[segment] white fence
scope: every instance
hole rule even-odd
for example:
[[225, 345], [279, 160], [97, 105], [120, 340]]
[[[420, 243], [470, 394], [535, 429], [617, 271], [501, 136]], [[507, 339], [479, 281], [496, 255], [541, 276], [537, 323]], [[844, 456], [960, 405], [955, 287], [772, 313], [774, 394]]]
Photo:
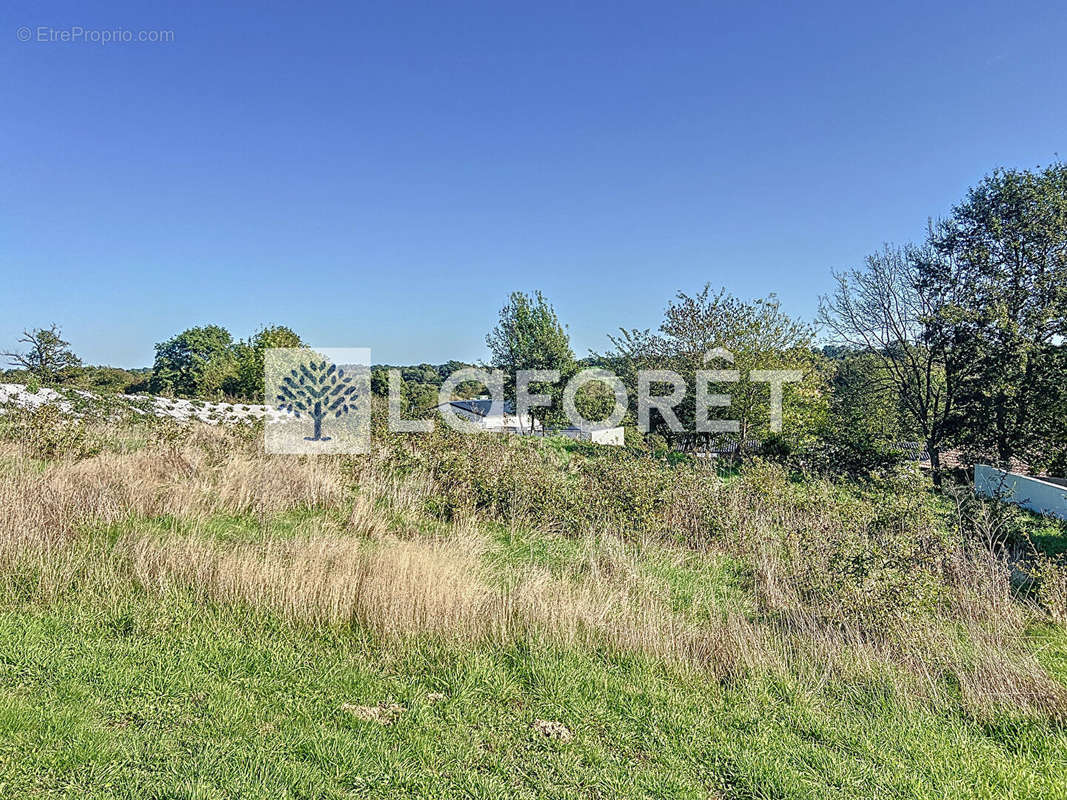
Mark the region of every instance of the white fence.
[[1067, 487], [1050, 481], [1025, 476], [984, 465], [975, 465], [974, 476], [975, 491], [980, 494], [1010, 502], [1039, 513], [1067, 520]]

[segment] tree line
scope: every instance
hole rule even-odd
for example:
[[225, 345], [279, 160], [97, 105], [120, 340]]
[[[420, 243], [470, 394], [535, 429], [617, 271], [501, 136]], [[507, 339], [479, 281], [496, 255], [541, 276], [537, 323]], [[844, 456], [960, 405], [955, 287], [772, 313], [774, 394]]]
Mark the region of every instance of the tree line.
[[148, 393], [180, 397], [223, 398], [262, 402], [264, 353], [268, 348], [301, 347], [305, 344], [292, 329], [281, 325], [263, 327], [247, 339], [235, 340], [227, 329], [216, 324], [190, 328], [155, 346], [155, 356], [152, 368], [136, 370], [84, 365], [63, 337], [60, 327], [53, 323], [50, 327], [25, 331], [18, 342], [29, 346], [21, 350], [1, 353], [16, 370], [3, 374], [8, 379], [26, 378], [44, 385], [61, 385], [127, 393]]
[[982, 180], [946, 218], [931, 224], [922, 243], [884, 248], [857, 268], [836, 274], [836, 291], [822, 300], [819, 319], [829, 335], [852, 355], [846, 390], [889, 416], [896, 425], [912, 429], [926, 445], [937, 477], [941, 452], [957, 447], [972, 461], [980, 458], [1005, 465], [1019, 462], [1036, 470], [1063, 472], [1067, 464], [1067, 227], [1067, 165], [1057, 163], [1040, 170], [998, 170]]
[[[1067, 464], [1067, 165], [1059, 163], [1033, 170], [997, 170], [987, 176], [943, 219], [930, 223], [921, 242], [884, 247], [853, 268], [834, 273], [835, 289], [822, 299], [813, 325], [786, 315], [775, 295], [747, 301], [707, 285], [695, 293], [680, 292], [668, 303], [658, 329], [619, 328], [608, 351], [576, 358], [565, 326], [543, 293], [512, 292], [486, 339], [490, 366], [504, 371], [506, 400], [515, 402], [515, 375], [521, 370], [557, 370], [562, 378], [530, 387], [551, 396], [551, 406], [534, 412], [545, 425], [563, 424], [562, 393], [567, 380], [586, 367], [601, 367], [621, 377], [631, 400], [624, 423], [630, 430], [628, 440], [654, 449], [735, 447], [739, 457], [750, 442], [764, 451], [848, 469], [871, 469], [902, 457], [901, 443], [915, 441], [928, 453], [936, 481], [940, 478], [942, 455], [950, 449], [971, 463], [979, 459], [1064, 474]], [[20, 341], [29, 348], [2, 354], [36, 381], [182, 396], [217, 397], [261, 401], [265, 349], [304, 346], [299, 334], [278, 324], [237, 342], [221, 325], [195, 326], [157, 345], [153, 367], [143, 372], [84, 366], [56, 325], [26, 332]], [[682, 376], [689, 389], [674, 409], [684, 431], [673, 430], [657, 411], [650, 415], [647, 434], [637, 437], [639, 374], [648, 370], [669, 370]], [[696, 373], [711, 369], [737, 373], [723, 417], [738, 422], [732, 432], [697, 432]], [[431, 413], [445, 378], [468, 363], [400, 366], [407, 414]], [[771, 419], [767, 384], [751, 377], [767, 369], [795, 370], [801, 379], [783, 386], [784, 416], [779, 432]], [[606, 384], [593, 382], [578, 392], [577, 406], [586, 419], [604, 419], [614, 407], [615, 395]], [[372, 367], [372, 391], [381, 396], [387, 393], [389, 365]], [[458, 396], [478, 396], [485, 388], [472, 381], [459, 386]], [[664, 384], [651, 387], [658, 393], [672, 390]]]
[[[870, 469], [903, 457], [903, 444], [916, 440], [928, 455], [935, 481], [942, 479], [942, 453], [951, 449], [963, 463], [983, 462], [1064, 475], [1067, 466], [1067, 165], [1059, 163], [1037, 170], [997, 170], [984, 178], [945, 218], [930, 224], [922, 242], [884, 248], [854, 268], [835, 273], [835, 291], [821, 299], [815, 326], [785, 315], [774, 295], [748, 302], [707, 286], [695, 294], [680, 292], [669, 302], [658, 330], [622, 329], [610, 339], [613, 349], [585, 360], [585, 365], [603, 366], [623, 379], [631, 401], [626, 422], [636, 422], [640, 371], [662, 370], [680, 374], [690, 389], [674, 410], [685, 432], [673, 431], [662, 416], [648, 420], [648, 439], [663, 446], [716, 447], [732, 443], [740, 454], [747, 442], [841, 468]], [[542, 294], [514, 293], [500, 314], [500, 322], [487, 338], [493, 365], [505, 370], [513, 398], [513, 376], [520, 370], [557, 370], [565, 380], [578, 369], [565, 330]], [[697, 432], [696, 374], [713, 366], [730, 366], [729, 418], [737, 421], [736, 432]], [[773, 430], [767, 386], [750, 376], [766, 369], [796, 370], [801, 380], [785, 386], [785, 418], [780, 432]], [[591, 397], [594, 406], [612, 406], [610, 394], [602, 390]], [[563, 383], [544, 386], [553, 396], [555, 413]], [[730, 361], [715, 364], [725, 349]]]

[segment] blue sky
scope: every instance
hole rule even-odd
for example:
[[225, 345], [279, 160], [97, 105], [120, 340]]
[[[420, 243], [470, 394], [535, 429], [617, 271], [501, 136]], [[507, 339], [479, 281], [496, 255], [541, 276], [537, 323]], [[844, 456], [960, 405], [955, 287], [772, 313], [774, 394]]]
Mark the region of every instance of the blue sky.
[[[1033, 167], [1067, 155], [1067, 7], [1055, 3], [817, 4], [551, 2], [266, 4], [5, 2], [0, 19], [0, 347], [8, 350], [21, 328], [58, 322], [87, 362], [129, 366], [150, 364], [154, 344], [194, 324], [220, 323], [240, 337], [269, 322], [289, 324], [316, 346], [372, 346], [376, 363], [484, 358], [484, 337], [510, 290], [541, 288], [569, 326], [576, 352], [604, 348], [616, 327], [654, 327], [673, 292], [721, 284], [744, 298], [776, 292], [789, 312], [810, 319], [834, 269], [848, 267], [885, 242], [920, 238], [929, 217], [943, 214], [995, 166]], [[173, 30], [171, 43], [19, 42], [18, 28]]]

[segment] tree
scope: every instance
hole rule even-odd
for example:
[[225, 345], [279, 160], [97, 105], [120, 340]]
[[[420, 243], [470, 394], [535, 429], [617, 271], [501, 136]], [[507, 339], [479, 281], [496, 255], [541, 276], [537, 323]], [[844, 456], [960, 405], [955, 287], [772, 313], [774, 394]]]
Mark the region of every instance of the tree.
[[903, 459], [907, 453], [900, 443], [914, 440], [919, 435], [912, 425], [880, 357], [869, 351], [854, 352], [847, 348], [835, 358], [828, 359], [826, 365], [830, 386], [829, 414], [826, 429], [822, 435], [825, 445], [826, 466], [840, 472], [866, 473], [875, 468], [888, 466]]
[[[675, 369], [683, 374], [695, 389], [686, 400], [696, 400], [696, 372], [709, 366], [736, 369], [739, 373], [739, 381], [726, 385], [723, 391], [730, 394], [729, 417], [739, 422], [738, 440], [743, 443], [753, 437], [763, 439], [769, 434], [770, 410], [767, 384], [751, 380], [751, 370], [800, 370], [806, 377], [808, 394], [791, 387], [794, 402], [788, 404], [792, 424], [783, 427], [794, 436], [801, 434], [799, 412], [808, 405], [797, 402], [805, 397], [821, 407], [820, 392], [814, 384], [818, 377], [813, 349], [814, 333], [809, 326], [784, 314], [775, 295], [745, 303], [724, 290], [712, 295], [709, 284], [701, 292], [693, 296], [680, 292], [668, 306], [660, 330]], [[734, 361], [708, 364], [707, 354], [717, 348], [726, 349]]]
[[62, 339], [61, 330], [54, 322], [50, 327], [24, 331], [18, 341], [31, 346], [27, 352], [5, 352], [0, 354], [8, 358], [11, 365], [16, 365], [27, 370], [43, 383], [56, 383], [66, 381], [77, 377], [82, 367], [82, 361], [71, 351], [69, 342]]
[[877, 448], [889, 448], [914, 435], [897, 394], [891, 390], [891, 382], [882, 359], [870, 352], [861, 352], [848, 355], [830, 363], [831, 399], [831, 424], [847, 436]]
[[[789, 401], [784, 403], [783, 432], [797, 445], [809, 443], [825, 415], [826, 403], [816, 355], [812, 349], [814, 334], [810, 327], [785, 315], [774, 295], [748, 303], [727, 293], [724, 288], [713, 294], [709, 284], [693, 296], [680, 291], [668, 305], [659, 332], [622, 330], [618, 336], [609, 337], [616, 350], [599, 359], [614, 368], [629, 390], [632, 403], [636, 403], [638, 370], [670, 370], [681, 375], [688, 390], [675, 412], [686, 433], [671, 432], [657, 414], [649, 418], [651, 429], [671, 442], [680, 440], [696, 447], [718, 439], [730, 445], [756, 438], [763, 440], [771, 433], [769, 385], [751, 378], [751, 370], [798, 370], [803, 374], [800, 382], [784, 386]], [[696, 431], [697, 371], [726, 369], [738, 371], [738, 381], [724, 384], [714, 391], [730, 395], [730, 406], [724, 417], [738, 422], [737, 433], [708, 433]]]
[[954, 354], [948, 362], [946, 379], [955, 387], [956, 401], [949, 419], [950, 434], [978, 455], [1008, 464], [1018, 456], [1033, 462], [1047, 459], [1056, 442], [1063, 442], [1063, 422], [1067, 408], [1067, 382], [1064, 378], [1067, 360], [1061, 338], [1067, 335], [1067, 165], [1058, 163], [1040, 171], [996, 170], [968, 193], [966, 200], [953, 208], [951, 216], [930, 229], [928, 254], [918, 264], [923, 291], [940, 300], [931, 324]]
[[940, 332], [929, 323], [939, 312], [942, 298], [921, 280], [919, 265], [930, 254], [886, 246], [882, 251], [867, 257], [864, 267], [833, 275], [838, 285], [833, 295], [820, 298], [819, 318], [837, 344], [844, 345], [877, 358], [881, 369], [869, 369], [857, 377], [864, 381], [868, 392], [890, 391], [899, 398], [903, 410], [922, 438], [930, 457], [934, 482], [940, 484], [940, 453], [949, 431], [948, 420], [954, 408], [954, 384], [947, 379], [947, 362], [954, 356]]
[[217, 394], [236, 377], [236, 361], [231, 334], [224, 328], [214, 325], [188, 329], [169, 340], [156, 345], [156, 354], [150, 385], [154, 393], [171, 393], [177, 396], [208, 396]]
[[533, 297], [521, 292], [515, 292], [510, 295], [508, 304], [501, 309], [497, 326], [487, 335], [486, 341], [492, 356], [492, 365], [505, 373], [505, 399], [515, 403], [515, 377], [520, 370], [559, 370], [562, 380], [543, 392], [553, 397], [551, 410], [544, 408], [532, 410], [531, 417], [540, 420], [557, 419], [562, 421], [562, 398], [564, 383], [573, 372], [575, 363], [568, 336], [551, 305], [538, 290]]
[[241, 342], [234, 346], [236, 366], [232, 381], [225, 387], [229, 394], [258, 402], [263, 399], [265, 350], [276, 348], [303, 348], [304, 344], [298, 334], [288, 327], [279, 325], [262, 328], [249, 339]]
[[289, 411], [299, 418], [303, 414], [308, 415], [314, 422], [314, 436], [305, 438], [310, 441], [328, 441], [330, 437], [322, 435], [322, 422], [331, 415], [338, 418], [357, 408], [358, 391], [352, 376], [346, 374], [342, 369], [324, 359], [320, 361], [312, 360], [293, 369], [282, 381], [276, 399], [281, 410]]
[[616, 399], [612, 388], [602, 381], [595, 381], [586, 384], [579, 389], [575, 396], [575, 408], [582, 418], [591, 422], [600, 422], [609, 417], [615, 408]]

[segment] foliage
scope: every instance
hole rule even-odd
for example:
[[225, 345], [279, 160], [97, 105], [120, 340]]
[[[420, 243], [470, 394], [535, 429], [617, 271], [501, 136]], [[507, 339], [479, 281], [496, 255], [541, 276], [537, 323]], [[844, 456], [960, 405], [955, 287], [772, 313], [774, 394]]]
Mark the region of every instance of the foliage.
[[[727, 293], [725, 289], [713, 294], [708, 284], [694, 296], [681, 292], [669, 303], [658, 334], [637, 330], [621, 330], [619, 335], [610, 337], [615, 350], [599, 359], [618, 370], [627, 386], [636, 419], [637, 377], [639, 370], [672, 370], [681, 376], [689, 389], [675, 411], [685, 433], [672, 432], [658, 414], [649, 415], [653, 431], [669, 440], [697, 447], [711, 442], [728, 443], [764, 438], [772, 432], [768, 384], [752, 380], [751, 370], [800, 370], [802, 381], [783, 385], [783, 430], [798, 446], [812, 444], [816, 433], [823, 425], [826, 409], [825, 391], [817, 357], [812, 348], [814, 334], [810, 327], [785, 315], [774, 295], [747, 303]], [[730, 408], [720, 416], [738, 421], [737, 433], [701, 433], [696, 430], [696, 395], [698, 370], [737, 370], [737, 382], [717, 384], [714, 391], [730, 395]], [[715, 350], [724, 348], [734, 359], [716, 357]]]
[[305, 346], [300, 337], [290, 328], [279, 325], [264, 327], [246, 340], [234, 342], [230, 332], [220, 326], [210, 325], [188, 329], [165, 342], [156, 345], [156, 356], [148, 387], [153, 393], [184, 397], [215, 397], [223, 395], [251, 402], [263, 402], [265, 350], [272, 348], [299, 348]]
[[[394, 369], [400, 372], [402, 384], [401, 411], [405, 418], [425, 418], [439, 404], [439, 390], [445, 379], [457, 371], [474, 366], [470, 364], [453, 360], [439, 365], [423, 364], [406, 366], [382, 365], [374, 365], [371, 370], [371, 392], [376, 397], [387, 397], [389, 390], [389, 371]], [[453, 394], [453, 399], [463, 399], [477, 397], [483, 394], [485, 390], [481, 384], [475, 381], [464, 381], [459, 384]]]
[[[899, 400], [903, 429], [915, 429], [929, 451], [936, 481], [940, 479], [940, 450], [951, 444], [962, 445], [972, 460], [992, 460], [1005, 464], [1022, 457], [1034, 467], [1060, 469], [1067, 461], [1067, 418], [1067, 352], [1062, 339], [1067, 328], [1067, 166], [1058, 163], [1039, 171], [996, 170], [968, 193], [948, 218], [931, 227], [925, 247], [888, 248], [868, 258], [864, 268], [837, 275], [837, 291], [821, 302], [820, 317], [838, 344], [881, 361], [881, 370], [869, 367], [853, 375], [859, 381], [852, 386], [839, 386], [838, 408], [846, 408], [855, 388], [887, 410], [884, 400]], [[844, 420], [855, 433], [851, 442], [877, 452], [877, 437], [855, 419]]]
[[235, 379], [237, 372], [237, 360], [234, 353], [232, 336], [226, 329], [215, 325], [187, 329], [171, 339], [156, 345], [156, 353], [150, 385], [153, 393], [166, 394], [181, 397], [212, 396], [220, 394], [226, 385]]
[[941, 481], [940, 454], [949, 434], [948, 420], [954, 409], [955, 384], [946, 378], [947, 361], [954, 356], [943, 338], [929, 328], [929, 323], [941, 309], [942, 298], [922, 280], [920, 265], [928, 256], [914, 249], [887, 248], [868, 257], [863, 267], [834, 275], [838, 286], [833, 294], [820, 299], [819, 317], [837, 344], [850, 347], [876, 360], [878, 367], [852, 373], [862, 391], [875, 397], [889, 393], [896, 398], [909, 426], [917, 432], [930, 455], [935, 483]]
[[655, 433], [650, 433], [645, 436], [647, 445], [651, 452], [658, 454], [669, 451], [669, 442], [662, 436]]
[[841, 434], [841, 439], [866, 443], [884, 449], [903, 441], [915, 438], [918, 433], [899, 397], [891, 388], [891, 379], [881, 358], [868, 351], [848, 355], [830, 364], [830, 403], [829, 426]]
[[538, 390], [538, 382], [531, 385], [531, 392], [552, 395], [552, 409], [534, 408], [530, 415], [535, 419], [563, 423], [562, 396], [565, 382], [575, 370], [574, 357], [566, 331], [559, 321], [554, 308], [538, 290], [533, 297], [521, 292], [512, 292], [508, 304], [501, 309], [497, 326], [487, 335], [486, 342], [491, 353], [493, 366], [502, 370], [505, 375], [505, 399], [515, 403], [515, 379], [518, 372], [524, 370], [559, 370], [562, 379], [554, 385]]
[[128, 370], [116, 367], [106, 366], [86, 366], [77, 384], [93, 392], [126, 393], [132, 393], [147, 390], [150, 376], [141, 371]]
[[235, 374], [225, 388], [229, 395], [256, 402], [264, 402], [264, 368], [265, 350], [273, 348], [300, 348], [305, 346], [298, 334], [288, 327], [278, 325], [260, 329], [250, 339], [237, 343], [234, 347], [234, 355], [236, 362]]
[[42, 383], [49, 384], [69, 382], [78, 378], [81, 370], [81, 360], [71, 351], [69, 342], [62, 339], [61, 330], [54, 322], [49, 328], [42, 328], [24, 331], [18, 342], [30, 345], [29, 350], [24, 352], [4, 352], [0, 354], [7, 357], [11, 364], [27, 370]]
[[863, 478], [876, 471], [883, 471], [901, 463], [905, 456], [900, 443], [922, 439], [897, 395], [881, 358], [870, 352], [855, 352], [850, 349], [825, 363], [829, 386], [829, 413], [818, 446], [809, 450], [808, 466], [820, 471]]
[[100, 453], [104, 448], [104, 441], [100, 433], [84, 420], [72, 416], [47, 403], [32, 409], [11, 410], [0, 418], [0, 438], [21, 444], [34, 459], [65, 459], [80, 460]]
[[945, 582], [943, 565], [954, 541], [936, 509], [922, 490], [921, 478], [913, 470], [896, 470], [858, 492], [848, 492], [826, 481], [784, 487], [782, 471], [769, 465], [753, 465], [739, 479], [744, 491], [752, 492], [753, 502], [759, 494], [771, 493], [788, 498], [792, 513], [802, 512], [805, 524], [794, 518], [787, 522], [782, 542], [782, 576], [806, 613], [820, 615], [831, 624], [853, 624], [870, 631], [885, 623], [888, 616], [915, 616], [931, 612], [941, 597]]
[[949, 422], [953, 435], [977, 454], [1007, 464], [1017, 456], [1033, 462], [1054, 461], [1058, 454], [1047, 446], [1067, 440], [1067, 350], [1061, 342], [1067, 331], [1067, 164], [1057, 163], [1040, 171], [996, 170], [968, 193], [967, 198], [929, 232], [929, 252], [918, 264], [923, 290], [939, 299], [930, 324], [954, 355], [946, 363], [949, 381], [955, 386], [956, 402], [950, 410]]
[[1062, 625], [1067, 625], [1067, 556], [1061, 554], [1057, 556], [1042, 555], [1036, 558], [1030, 571], [1037, 582], [1037, 596], [1039, 601], [1049, 613], [1053, 620]]
[[575, 395], [575, 408], [582, 418], [592, 423], [601, 422], [608, 418], [614, 410], [616, 399], [612, 388], [603, 381], [592, 381], [580, 387]]

